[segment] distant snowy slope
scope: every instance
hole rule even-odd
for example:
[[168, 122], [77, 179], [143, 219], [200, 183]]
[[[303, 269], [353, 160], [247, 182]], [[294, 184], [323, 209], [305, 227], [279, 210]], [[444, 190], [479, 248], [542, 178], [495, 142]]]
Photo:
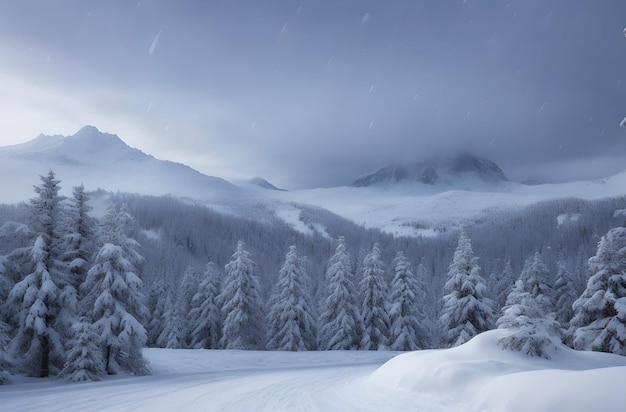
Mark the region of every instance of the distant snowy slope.
[[390, 185], [376, 185], [369, 187], [341, 187], [283, 192], [275, 192], [270, 195], [283, 202], [293, 202], [318, 206], [366, 227], [377, 228], [398, 236], [435, 235], [442, 231], [460, 227], [465, 224], [483, 220], [496, 213], [523, 208], [542, 201], [563, 198], [577, 198], [591, 200], [626, 195], [626, 171], [611, 177], [594, 181], [587, 181], [557, 184], [546, 184], [530, 186], [512, 182], [500, 182], [494, 186], [470, 177], [456, 182], [456, 188], [452, 189], [416, 182], [401, 182]]
[[32, 186], [39, 183], [39, 175], [53, 169], [62, 183], [65, 194], [69, 194], [72, 187], [83, 183], [88, 190], [100, 189], [150, 195], [171, 195], [177, 197], [197, 199], [220, 207], [225, 211], [235, 211], [241, 207], [248, 207], [257, 201], [254, 193], [236, 186], [220, 178], [207, 176], [185, 165], [157, 159], [125, 144], [120, 138], [115, 135], [101, 132], [93, 126], [86, 126], [72, 136], [40, 136], [26, 143], [12, 146], [0, 147], [0, 174], [3, 178], [0, 182], [0, 202], [11, 203], [25, 200], [33, 196]]

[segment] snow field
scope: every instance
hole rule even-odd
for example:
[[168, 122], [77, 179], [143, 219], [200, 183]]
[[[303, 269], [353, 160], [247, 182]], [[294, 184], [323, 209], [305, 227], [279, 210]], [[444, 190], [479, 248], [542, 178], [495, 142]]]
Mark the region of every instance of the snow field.
[[69, 384], [54, 378], [45, 379], [14, 377], [11, 384], [0, 386], [0, 411], [217, 411], [496, 411], [519, 412], [564, 411], [623, 411], [623, 383], [626, 376], [626, 357], [598, 352], [580, 352], [561, 346], [551, 360], [526, 356], [517, 352], [499, 349], [496, 342], [509, 331], [500, 329], [481, 334], [457, 348], [411, 352], [367, 351], [281, 352], [259, 351], [156, 349], [144, 349], [152, 367], [152, 376], [134, 377], [121, 375], [109, 377], [100, 382]]
[[146, 349], [144, 353], [151, 363], [153, 375], [141, 377], [118, 376], [108, 377], [102, 382], [70, 384], [54, 379], [14, 377], [13, 383], [0, 387], [0, 411], [177, 411], [372, 411], [407, 410], [440, 411], [449, 410], [428, 397], [387, 388], [368, 381], [369, 375], [398, 352], [354, 351], [299, 352], [267, 352], [263, 351]]
[[626, 357], [598, 352], [579, 352], [562, 345], [551, 360], [535, 357], [529, 357], [518, 352], [499, 349], [497, 340], [507, 335], [510, 331], [499, 329], [482, 333], [465, 344], [452, 349], [411, 352], [395, 357], [373, 373], [369, 380], [382, 385], [412, 393], [450, 396], [452, 401], [466, 406], [468, 410], [477, 411], [538, 412], [547, 411], [624, 411], [623, 391], [626, 374]]

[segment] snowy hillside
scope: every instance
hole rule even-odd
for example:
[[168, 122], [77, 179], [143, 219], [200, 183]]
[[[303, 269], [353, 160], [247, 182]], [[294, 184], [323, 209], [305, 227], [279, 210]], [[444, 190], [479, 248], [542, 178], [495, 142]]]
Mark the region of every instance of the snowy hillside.
[[10, 411], [62, 411], [79, 410], [102, 411], [286, 411], [290, 410], [313, 411], [515, 411], [617, 411], [623, 409], [622, 389], [626, 368], [626, 358], [610, 354], [574, 351], [565, 347], [551, 360], [533, 358], [497, 348], [494, 341], [505, 331], [497, 330], [485, 333], [458, 348], [411, 352], [397, 356], [397, 352], [371, 351], [278, 352], [202, 350], [145, 349], [153, 370], [153, 375], [144, 377], [114, 376], [100, 382], [69, 384], [53, 379], [14, 377], [13, 384], [0, 386], [0, 409]]

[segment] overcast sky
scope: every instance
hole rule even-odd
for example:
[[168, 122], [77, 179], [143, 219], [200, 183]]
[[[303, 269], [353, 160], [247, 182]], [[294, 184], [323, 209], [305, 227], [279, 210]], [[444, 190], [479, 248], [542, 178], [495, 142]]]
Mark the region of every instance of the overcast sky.
[[0, 0], [0, 145], [25, 142], [42, 133], [71, 135], [87, 123], [119, 136], [127, 143], [159, 158], [185, 163], [205, 173], [231, 179], [261, 176], [282, 187], [295, 188], [344, 184], [391, 161], [413, 161], [426, 156], [469, 149], [498, 163], [511, 179], [540, 178], [555, 181], [599, 177], [626, 169], [626, 130], [618, 127], [626, 112], [626, 0], [521, 0], [515, 1], [453, 0], [303, 0], [263, 1], [257, 0], [187, 1], [67, 0]]

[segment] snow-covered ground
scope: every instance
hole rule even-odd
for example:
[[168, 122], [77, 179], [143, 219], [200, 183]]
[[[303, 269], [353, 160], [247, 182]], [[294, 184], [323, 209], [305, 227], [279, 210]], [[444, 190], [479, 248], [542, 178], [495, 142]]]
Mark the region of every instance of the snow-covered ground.
[[303, 352], [222, 351], [149, 349], [145, 352], [152, 365], [153, 375], [144, 377], [111, 376], [104, 381], [81, 384], [69, 384], [58, 380], [16, 377], [13, 383], [0, 387], [0, 411], [294, 411], [618, 411], [623, 410], [623, 383], [626, 376], [626, 357], [601, 353], [577, 352], [562, 346], [552, 360], [532, 358], [497, 347], [496, 340], [505, 332], [497, 330], [482, 334], [465, 345], [454, 349], [421, 351], [408, 353], [353, 351]]

